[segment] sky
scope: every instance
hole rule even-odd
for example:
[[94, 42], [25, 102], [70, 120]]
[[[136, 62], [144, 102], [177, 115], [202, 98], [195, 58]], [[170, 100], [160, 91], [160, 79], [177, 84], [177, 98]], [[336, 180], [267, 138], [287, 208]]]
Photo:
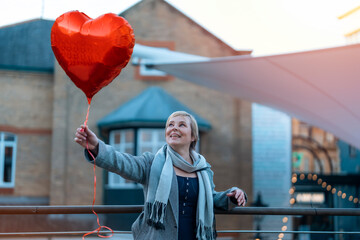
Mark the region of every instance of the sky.
[[[343, 22], [337, 17], [360, 5], [360, 0], [166, 0], [170, 3], [212, 33], [237, 50], [253, 50], [253, 56], [272, 55], [326, 48], [345, 45]], [[60, 15], [71, 10], [78, 10], [85, 13], [91, 18], [95, 18], [105, 13], [113, 12], [117, 14], [140, 0], [16, 0], [0, 0], [7, 2], [0, 5], [0, 27], [36, 18], [55, 20]]]

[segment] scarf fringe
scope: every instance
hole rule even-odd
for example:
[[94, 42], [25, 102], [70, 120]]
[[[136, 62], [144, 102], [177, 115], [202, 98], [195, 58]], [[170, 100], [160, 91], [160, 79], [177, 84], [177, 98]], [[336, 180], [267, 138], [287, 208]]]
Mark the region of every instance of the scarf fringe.
[[215, 240], [216, 238], [216, 234], [213, 230], [213, 227], [209, 226], [205, 226], [203, 222], [201, 221], [200, 221], [197, 227], [196, 239], [201, 240]]
[[157, 201], [153, 202], [155, 203], [146, 202], [146, 207], [149, 217], [147, 220], [147, 224], [153, 227], [155, 227], [155, 229], [160, 229], [164, 230], [165, 228], [164, 224], [165, 212], [167, 204]]

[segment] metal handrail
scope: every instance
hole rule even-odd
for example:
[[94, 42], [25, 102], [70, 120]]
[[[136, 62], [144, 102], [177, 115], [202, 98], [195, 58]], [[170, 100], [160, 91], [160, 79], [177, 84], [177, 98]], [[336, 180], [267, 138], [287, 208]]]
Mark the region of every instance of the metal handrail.
[[[360, 232], [337, 231], [279, 231], [259, 230], [218, 230], [217, 233], [249, 233], [256, 234], [254, 233], [276, 234], [280, 233], [287, 234], [360, 234]], [[5, 233], [0, 233], [0, 238], [5, 237], [27, 237], [60, 236], [80, 236], [87, 233], [89, 233], [85, 231], [69, 231], [65, 232], [27, 232]], [[103, 235], [108, 234], [131, 234], [131, 231], [100, 231], [99, 234]]]
[[[100, 214], [131, 213], [139, 213], [143, 211], [143, 205], [97, 205], [93, 206], [89, 205], [79, 205], [75, 206], [65, 205], [63, 206], [0, 206], [0, 215], [15, 215], [19, 214], [24, 215], [59, 214], [92, 214], [93, 210]], [[215, 214], [248, 215], [305, 215], [348, 216], [360, 216], [360, 208], [286, 208], [264, 207], [238, 207], [228, 211], [215, 210]], [[292, 231], [246, 230], [218, 230], [217, 233], [272, 233], [295, 234], [360, 234], [360, 232], [338, 231]], [[69, 236], [82, 235], [88, 232], [80, 231], [69, 231], [65, 232], [24, 232], [4, 233], [0, 233], [0, 238], [9, 237], [25, 237], [48, 236]], [[114, 234], [131, 234], [131, 231], [114, 231]], [[109, 231], [99, 231], [101, 235], [112, 233]]]
[[[286, 208], [264, 207], [237, 207], [229, 211], [215, 210], [215, 214], [248, 215], [310, 215], [355, 216], [360, 216], [360, 208]], [[92, 205], [81, 205], [73, 206], [67, 205], [65, 206], [0, 206], [0, 215], [11, 214], [61, 214], [92, 214]], [[103, 214], [122, 213], [140, 213], [143, 209], [143, 205], [95, 205], [93, 208], [95, 212]]]

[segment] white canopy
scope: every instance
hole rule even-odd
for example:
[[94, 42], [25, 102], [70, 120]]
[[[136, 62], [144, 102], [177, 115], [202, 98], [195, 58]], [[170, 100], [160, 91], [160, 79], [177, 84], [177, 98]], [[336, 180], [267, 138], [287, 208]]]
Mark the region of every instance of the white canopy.
[[250, 101], [259, 103], [279, 110], [310, 124], [321, 128], [332, 133], [339, 138], [360, 149], [360, 68], [357, 63], [360, 59], [360, 44], [347, 46], [288, 54], [261, 57], [241, 56], [207, 59], [195, 58], [191, 61], [192, 54], [187, 58], [183, 58], [176, 62], [172, 61], [167, 62], [166, 58], [159, 56], [148, 62], [157, 69], [177, 77]]

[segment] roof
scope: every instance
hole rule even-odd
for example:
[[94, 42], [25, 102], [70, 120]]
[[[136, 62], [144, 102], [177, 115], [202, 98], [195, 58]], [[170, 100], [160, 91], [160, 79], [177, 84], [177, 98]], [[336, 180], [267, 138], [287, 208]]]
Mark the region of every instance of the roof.
[[194, 116], [197, 121], [200, 131], [205, 131], [211, 129], [211, 124], [172, 96], [160, 87], [153, 86], [148, 88], [137, 96], [122, 105], [99, 121], [98, 126], [101, 130], [118, 128], [137, 127], [164, 127], [170, 114], [176, 111], [182, 110], [187, 112]]
[[186, 13], [174, 5], [170, 2], [163, 0], [142, 0], [131, 6], [120, 13], [119, 16], [121, 16], [125, 17], [127, 13], [131, 11], [145, 2], [147, 3], [152, 2], [154, 2], [152, 4], [156, 3], [156, 2], [165, 4], [173, 10], [188, 20], [192, 23], [192, 26], [195, 26], [200, 28], [206, 33], [218, 42], [218, 43], [227, 48], [231, 51], [233, 55], [249, 55], [251, 54], [253, 50], [251, 49], [241, 49], [237, 50], [235, 49], [231, 46], [223, 39], [222, 39], [214, 33], [212, 32], [207, 28], [199, 23], [191, 17]]
[[54, 68], [54, 56], [51, 48], [50, 39], [51, 28], [54, 22], [49, 20], [39, 19], [29, 21], [20, 23], [0, 28], [0, 69], [21, 70], [47, 72], [52, 72]]

